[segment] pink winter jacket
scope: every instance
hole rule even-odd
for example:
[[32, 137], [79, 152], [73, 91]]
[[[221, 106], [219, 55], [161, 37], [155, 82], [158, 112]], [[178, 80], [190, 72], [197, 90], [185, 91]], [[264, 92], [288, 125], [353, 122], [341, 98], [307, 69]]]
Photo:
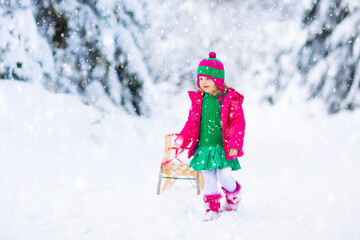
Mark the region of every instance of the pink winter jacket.
[[[221, 105], [221, 120], [223, 136], [223, 145], [227, 159], [234, 159], [243, 155], [243, 142], [245, 130], [245, 122], [242, 104], [244, 97], [235, 90], [231, 88], [226, 89], [227, 94], [224, 98]], [[182, 148], [187, 147], [192, 141], [188, 154], [188, 159], [194, 155], [199, 139], [200, 129], [201, 111], [203, 95], [200, 91], [188, 91], [191, 102], [191, 107], [189, 113], [188, 119], [183, 129], [175, 140], [175, 143]], [[238, 150], [238, 154], [235, 156], [229, 156], [230, 147]]]

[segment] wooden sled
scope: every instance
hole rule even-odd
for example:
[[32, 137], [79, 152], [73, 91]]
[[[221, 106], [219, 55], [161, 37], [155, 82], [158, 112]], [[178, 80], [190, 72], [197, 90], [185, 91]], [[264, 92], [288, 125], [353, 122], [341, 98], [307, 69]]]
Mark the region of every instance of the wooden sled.
[[[171, 185], [177, 180], [186, 180], [195, 181], [195, 182], [197, 192], [198, 196], [204, 187], [204, 182], [202, 174], [200, 171], [194, 171], [190, 169], [188, 165], [181, 160], [179, 156], [176, 156], [175, 151], [177, 149], [173, 146], [174, 140], [173, 138], [179, 135], [174, 133], [172, 134], [167, 134], [165, 137], [165, 154], [162, 161], [160, 168], [158, 183], [157, 188], [157, 194], [159, 194], [167, 188], [169, 184]], [[184, 159], [189, 148], [185, 148], [187, 149], [181, 154]], [[166, 179], [163, 185], [162, 183], [162, 179]], [[176, 157], [172, 157], [173, 154]]]

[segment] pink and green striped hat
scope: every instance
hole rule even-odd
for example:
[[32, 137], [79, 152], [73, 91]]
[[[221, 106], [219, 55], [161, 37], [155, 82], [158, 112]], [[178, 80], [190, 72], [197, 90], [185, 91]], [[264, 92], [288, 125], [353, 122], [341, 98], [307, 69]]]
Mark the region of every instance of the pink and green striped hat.
[[224, 67], [220, 60], [216, 58], [216, 53], [214, 52], [210, 52], [209, 54], [209, 58], [204, 59], [200, 62], [198, 67], [197, 70], [197, 85], [200, 89], [199, 78], [199, 77], [203, 77], [201, 76], [207, 77], [213, 80], [217, 86], [221, 91], [220, 100], [224, 89], [224, 85], [225, 75]]

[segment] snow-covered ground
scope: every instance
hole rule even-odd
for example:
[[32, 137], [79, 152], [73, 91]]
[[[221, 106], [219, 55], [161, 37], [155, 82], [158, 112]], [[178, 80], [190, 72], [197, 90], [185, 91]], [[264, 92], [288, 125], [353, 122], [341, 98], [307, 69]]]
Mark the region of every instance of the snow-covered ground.
[[189, 182], [176, 182], [170, 189], [156, 196], [156, 187], [163, 150], [163, 137], [166, 133], [179, 131], [187, 116], [189, 101], [185, 93], [170, 97], [155, 96], [152, 118], [143, 119], [130, 116], [109, 106], [105, 112], [82, 104], [77, 96], [50, 93], [37, 85], [11, 81], [0, 81], [0, 240], [50, 239], [54, 240], [125, 239], [352, 239], [360, 239], [360, 160], [360, 112], [346, 112], [330, 117], [322, 113], [317, 103], [288, 103], [285, 99], [274, 107], [260, 106], [245, 94], [244, 108], [247, 124], [244, 150], [246, 155], [241, 159], [242, 170], [233, 174], [243, 185], [241, 208], [237, 213], [225, 213], [217, 221], [202, 223], [203, 211], [202, 197], [196, 195], [195, 190]]

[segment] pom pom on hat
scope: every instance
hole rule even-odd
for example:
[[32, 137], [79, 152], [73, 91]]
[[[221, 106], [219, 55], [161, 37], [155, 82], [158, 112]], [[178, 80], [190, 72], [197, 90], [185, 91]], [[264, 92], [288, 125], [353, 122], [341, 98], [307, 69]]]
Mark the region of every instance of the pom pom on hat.
[[209, 58], [216, 58], [216, 53], [214, 52], [210, 52], [209, 54]]

